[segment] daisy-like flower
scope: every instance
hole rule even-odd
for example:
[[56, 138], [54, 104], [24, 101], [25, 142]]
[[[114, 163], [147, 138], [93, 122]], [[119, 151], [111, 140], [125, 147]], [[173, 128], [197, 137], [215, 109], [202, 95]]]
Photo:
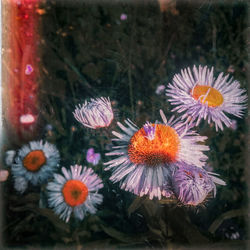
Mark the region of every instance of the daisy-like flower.
[[204, 169], [189, 165], [183, 163], [175, 172], [173, 175], [172, 182], [174, 192], [179, 201], [186, 205], [196, 206], [204, 201], [208, 194], [212, 192], [216, 195], [216, 188], [215, 184], [226, 185], [224, 181], [215, 176], [217, 174], [205, 171]]
[[114, 151], [105, 154], [109, 156], [116, 156], [116, 158], [106, 163], [106, 170], [112, 169], [113, 172], [110, 178], [113, 182], [117, 182], [121, 181], [121, 188], [140, 196], [149, 195], [149, 198], [157, 197], [161, 200], [161, 196], [169, 197], [171, 192], [165, 188], [170, 182], [169, 178], [176, 163], [182, 163], [193, 164], [199, 167], [204, 166], [207, 156], [203, 154], [203, 151], [207, 151], [210, 147], [196, 143], [203, 142], [207, 137], [198, 135], [180, 121], [172, 117], [168, 122], [162, 110], [160, 112], [163, 122], [162, 124], [155, 124], [147, 123], [140, 129], [129, 120], [126, 120], [127, 127], [118, 122], [117, 124], [123, 132], [120, 133], [113, 131], [113, 134], [118, 138], [112, 139], [121, 145], [113, 146]]
[[[33, 185], [37, 185], [46, 182], [52, 175], [59, 165], [60, 158], [59, 153], [57, 149], [54, 145], [47, 142], [39, 141], [31, 141], [28, 145], [24, 145], [17, 153], [11, 165], [11, 171], [15, 179], [17, 179], [20, 177], [24, 178], [27, 182], [31, 182]], [[14, 154], [7, 154], [7, 158], [11, 156]], [[10, 163], [10, 159], [8, 159], [8, 163]]]
[[108, 127], [111, 123], [114, 117], [114, 116], [109, 98], [100, 97], [102, 98], [92, 99], [89, 102], [85, 101], [85, 102], [81, 107], [80, 103], [78, 108], [77, 106], [73, 114], [75, 118], [75, 119], [83, 125], [90, 128], [94, 129], [104, 127]]
[[231, 122], [230, 118], [225, 113], [231, 114], [237, 117], [242, 117], [243, 111], [246, 107], [247, 96], [244, 89], [241, 89], [238, 81], [229, 78], [229, 75], [224, 76], [221, 72], [217, 78], [214, 77], [213, 68], [209, 69], [206, 67], [199, 66], [198, 70], [194, 65], [192, 73], [189, 67], [188, 69], [181, 70], [181, 74], [176, 74], [173, 79], [173, 83], [168, 85], [168, 89], [166, 91], [166, 95], [171, 98], [169, 100], [171, 104], [177, 106], [171, 111], [176, 111], [180, 113], [186, 112], [182, 115], [182, 119], [189, 117], [191, 117], [193, 122], [196, 122], [196, 126], [200, 123], [201, 119], [207, 120], [210, 125], [211, 121], [215, 123], [216, 131], [219, 129], [223, 130], [223, 124], [230, 128]]
[[92, 169], [85, 167], [82, 170], [82, 166], [78, 165], [74, 165], [76, 166], [71, 166], [70, 171], [63, 167], [62, 170], [63, 175], [58, 174], [54, 174], [54, 181], [49, 183], [47, 187], [48, 193], [48, 199], [49, 205], [60, 218], [68, 222], [72, 213], [73, 213], [75, 218], [82, 220], [87, 212], [93, 214], [97, 211], [95, 206], [102, 203], [103, 197], [102, 195], [98, 193], [98, 190], [104, 186], [100, 178], [94, 173]]

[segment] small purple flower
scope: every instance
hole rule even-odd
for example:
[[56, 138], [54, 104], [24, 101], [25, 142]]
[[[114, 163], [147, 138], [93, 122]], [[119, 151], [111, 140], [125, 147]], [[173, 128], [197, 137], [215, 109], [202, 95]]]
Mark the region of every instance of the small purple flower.
[[94, 166], [97, 165], [100, 159], [100, 155], [99, 153], [95, 153], [93, 148], [89, 148], [91, 149], [88, 149], [86, 157], [87, 161], [88, 162], [93, 164]]
[[45, 130], [48, 131], [52, 131], [53, 130], [53, 126], [51, 124], [47, 124], [45, 127]]
[[26, 75], [30, 75], [33, 71], [33, 69], [32, 65], [28, 64], [26, 66], [25, 73]]
[[122, 13], [120, 17], [120, 20], [124, 21], [127, 20], [127, 14], [123, 13]]
[[234, 73], [235, 70], [233, 65], [230, 65], [227, 70], [229, 73]]
[[156, 91], [154, 92], [158, 95], [162, 94], [164, 91], [166, 87], [163, 85], [158, 85]]
[[173, 189], [176, 196], [183, 204], [195, 206], [203, 202], [209, 193], [213, 191], [215, 197], [216, 193], [216, 188], [215, 183], [222, 185], [225, 185], [225, 182], [218, 178], [214, 176], [213, 177], [214, 173], [207, 172], [203, 169], [193, 166], [184, 164], [186, 165], [180, 165], [177, 169], [173, 175], [173, 180], [172, 178], [173, 185]]
[[237, 121], [236, 120], [232, 120], [232, 122], [230, 126], [230, 127], [232, 130], [236, 130], [238, 126], [237, 123]]
[[145, 137], [149, 139], [151, 142], [155, 137], [156, 124], [154, 127], [151, 123], [147, 122], [143, 127], [146, 134], [146, 135]]

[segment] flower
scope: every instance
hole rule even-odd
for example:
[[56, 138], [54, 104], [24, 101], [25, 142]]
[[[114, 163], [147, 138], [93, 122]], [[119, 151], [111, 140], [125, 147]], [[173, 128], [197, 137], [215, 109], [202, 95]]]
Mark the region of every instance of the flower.
[[28, 182], [24, 177], [20, 176], [20, 177], [15, 178], [14, 183], [14, 187], [18, 192], [22, 193], [26, 190], [28, 186]]
[[32, 65], [28, 64], [27, 64], [25, 69], [25, 73], [26, 75], [30, 75], [33, 71], [33, 69]]
[[156, 91], [154, 92], [158, 95], [162, 94], [164, 91], [166, 87], [163, 85], [158, 85]]
[[45, 141], [46, 142], [40, 141], [32, 141], [27, 145], [25, 145], [18, 151], [16, 156], [11, 165], [11, 171], [15, 179], [21, 177], [35, 185], [43, 183], [47, 181], [49, 177], [51, 177], [53, 173], [56, 169], [58, 165], [60, 158], [59, 153], [55, 146]]
[[124, 21], [127, 20], [127, 14], [123, 13], [120, 15], [120, 20]]
[[189, 165], [183, 164], [173, 173], [172, 183], [174, 192], [179, 201], [186, 205], [190, 205], [195, 206], [203, 202], [209, 193], [213, 191], [215, 197], [216, 193], [216, 188], [215, 183], [222, 185], [226, 185], [224, 181], [215, 176], [214, 177], [215, 173], [207, 172], [204, 169]]
[[98, 194], [98, 190], [104, 186], [100, 178], [95, 174], [91, 168], [84, 167], [83, 170], [81, 165], [74, 165], [76, 166], [71, 166], [69, 171], [63, 167], [62, 170], [63, 175], [58, 174], [54, 174], [54, 181], [49, 183], [47, 187], [48, 195], [48, 199], [49, 205], [60, 218], [68, 222], [72, 213], [73, 213], [76, 219], [82, 220], [87, 212], [93, 214], [97, 211], [95, 206], [102, 203], [103, 197], [101, 194]]
[[10, 151], [6, 151], [5, 154], [5, 163], [7, 166], [11, 166], [14, 160], [15, 154], [16, 156], [16, 151], [14, 150], [8, 150]]
[[111, 123], [114, 117], [112, 109], [110, 100], [106, 98], [103, 97], [95, 99], [91, 99], [90, 102], [85, 101], [85, 103], [81, 106], [79, 103], [79, 107], [76, 107], [75, 112], [73, 112], [75, 119], [84, 125], [85, 126], [94, 129], [102, 127], [108, 127]]
[[235, 131], [236, 129], [237, 131], [238, 125], [238, 124], [236, 120], [232, 120], [232, 122], [230, 126], [231, 129]]
[[113, 150], [105, 155], [118, 157], [104, 164], [107, 165], [106, 170], [112, 169], [111, 181], [116, 182], [121, 181], [121, 188], [140, 196], [149, 194], [149, 198], [158, 197], [159, 200], [163, 196], [169, 197], [171, 191], [164, 189], [170, 181], [171, 173], [175, 164], [185, 162], [189, 164], [194, 164], [199, 167], [204, 166], [207, 156], [202, 153], [210, 148], [207, 146], [196, 143], [203, 142], [207, 137], [199, 135], [192, 131], [189, 127], [173, 117], [168, 122], [162, 110], [160, 112], [163, 122], [162, 124], [155, 124], [147, 123], [140, 129], [128, 119], [125, 122], [128, 127], [126, 127], [120, 123], [116, 123], [124, 132], [120, 133], [113, 131], [113, 134], [118, 138], [113, 140], [118, 142], [119, 146], [113, 146]]
[[196, 122], [196, 126], [200, 124], [201, 119], [207, 120], [210, 125], [211, 121], [215, 123], [216, 131], [219, 129], [223, 130], [223, 123], [228, 127], [231, 125], [231, 120], [225, 113], [231, 114], [237, 117], [242, 117], [243, 111], [246, 107], [247, 96], [244, 89], [240, 89], [240, 83], [232, 78], [228, 80], [229, 75], [224, 76], [221, 72], [216, 80], [213, 73], [213, 68], [210, 71], [207, 66], [198, 68], [194, 65], [193, 70], [193, 75], [189, 67], [188, 69], [181, 70], [181, 74], [176, 74], [173, 79], [173, 84], [169, 84], [165, 94], [171, 98], [169, 100], [171, 104], [177, 106], [171, 111], [176, 111], [180, 113], [185, 112], [182, 116], [182, 120], [188, 117], [192, 117], [193, 122]]
[[100, 155], [99, 153], [95, 153], [93, 148], [89, 148], [91, 149], [88, 149], [87, 153], [86, 158], [88, 162], [94, 164], [92, 165], [97, 165], [100, 159]]

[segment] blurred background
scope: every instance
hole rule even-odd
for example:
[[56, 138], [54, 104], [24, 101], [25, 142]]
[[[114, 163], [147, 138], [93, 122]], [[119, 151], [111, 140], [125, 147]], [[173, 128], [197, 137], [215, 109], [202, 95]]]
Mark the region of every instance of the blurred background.
[[[36, 125], [25, 129], [24, 135], [21, 139], [15, 136], [15, 129], [9, 127], [10, 121], [5, 121], [5, 136], [2, 151], [19, 148], [30, 140], [44, 139], [56, 145], [61, 155], [61, 166], [67, 166], [78, 164], [89, 166], [103, 179], [104, 187], [101, 192], [105, 197], [96, 214], [85, 218], [82, 222], [73, 222], [66, 224], [55, 216], [52, 210], [46, 208], [46, 194], [43, 187], [30, 187], [22, 196], [14, 190], [11, 174], [6, 182], [1, 184], [3, 207], [3, 216], [2, 236], [5, 247], [14, 247], [75, 248], [79, 249], [98, 248], [153, 248], [182, 249], [183, 246], [196, 248], [215, 247], [222, 249], [246, 249], [249, 238], [247, 231], [248, 206], [247, 174], [245, 170], [247, 163], [247, 134], [246, 111], [244, 119], [235, 119], [232, 127], [217, 133], [214, 127], [202, 122], [197, 129], [200, 134], [208, 136], [206, 144], [210, 146], [208, 154], [207, 170], [217, 172], [228, 186], [219, 187], [216, 198], [207, 200], [204, 205], [197, 208], [181, 207], [170, 201], [151, 201], [146, 198], [139, 198], [120, 189], [118, 184], [114, 184], [109, 181], [110, 171], [104, 171], [103, 163], [109, 159], [104, 154], [111, 148], [110, 132], [117, 129], [116, 122], [129, 118], [140, 127], [147, 121], [160, 120], [159, 109], [163, 110], [167, 116], [171, 115], [171, 108], [166, 98], [164, 88], [182, 68], [198, 65], [214, 67], [216, 77], [221, 72], [229, 74], [239, 81], [243, 88], [247, 88], [247, 52], [248, 6], [246, 1], [202, 1], [190, 1], [158, 0], [133, 2], [129, 1], [50, 1], [42, 1], [39, 7], [39, 57], [38, 100], [37, 105], [38, 113]], [[115, 114], [115, 119], [108, 130], [91, 130], [85, 128], [75, 120], [72, 113], [76, 105], [88, 99], [102, 96], [110, 97]], [[86, 161], [86, 151], [92, 147], [102, 156], [98, 165], [94, 166]]]

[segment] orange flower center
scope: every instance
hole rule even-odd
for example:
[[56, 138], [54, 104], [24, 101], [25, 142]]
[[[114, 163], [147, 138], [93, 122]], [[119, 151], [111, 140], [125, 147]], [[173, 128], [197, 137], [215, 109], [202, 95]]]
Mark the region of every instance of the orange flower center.
[[148, 139], [144, 128], [142, 128], [135, 133], [130, 140], [130, 143], [128, 147], [128, 152], [130, 161], [136, 164], [144, 164], [152, 166], [155, 166], [162, 163], [166, 163], [173, 162], [176, 160], [179, 147], [179, 143], [180, 143], [178, 135], [174, 129], [168, 126], [161, 124], [152, 124], [152, 126], [156, 126], [154, 138], [152, 140]]
[[197, 100], [199, 99], [203, 104], [206, 103], [207, 103], [209, 107], [215, 107], [219, 106], [223, 103], [223, 99], [224, 100], [222, 95], [219, 91], [214, 88], [210, 86], [202, 85], [196, 85], [191, 92], [193, 98]]
[[30, 152], [24, 157], [23, 162], [24, 167], [28, 170], [34, 172], [38, 171], [46, 162], [46, 158], [43, 151], [41, 150], [35, 150]]
[[65, 201], [69, 206], [74, 207], [80, 205], [84, 203], [88, 195], [88, 189], [86, 185], [80, 181], [78, 180], [70, 180], [65, 183], [63, 188], [62, 191], [64, 198]]

